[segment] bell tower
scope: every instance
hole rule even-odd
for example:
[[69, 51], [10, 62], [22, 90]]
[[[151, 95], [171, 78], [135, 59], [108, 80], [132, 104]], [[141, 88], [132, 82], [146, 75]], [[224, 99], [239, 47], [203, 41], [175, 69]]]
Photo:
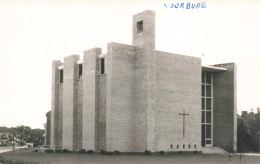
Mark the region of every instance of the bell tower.
[[145, 46], [143, 47], [151, 50], [155, 50], [155, 12], [150, 10], [146, 10], [146, 11], [140, 13], [133, 16], [133, 29], [132, 44], [135, 46]]
[[[136, 46], [136, 62], [135, 79], [136, 83], [135, 92], [136, 96], [135, 103], [135, 109], [139, 116], [145, 116], [141, 120], [137, 120], [137, 122], [143, 122], [142, 126], [136, 127], [137, 136], [143, 136], [143, 142], [140, 141], [140, 138], [136, 139], [138, 144], [143, 146], [146, 150], [151, 151], [155, 151], [155, 90], [155, 64], [156, 59], [155, 46], [155, 11], [146, 10], [133, 16], [133, 46]], [[142, 130], [145, 129], [145, 131]]]

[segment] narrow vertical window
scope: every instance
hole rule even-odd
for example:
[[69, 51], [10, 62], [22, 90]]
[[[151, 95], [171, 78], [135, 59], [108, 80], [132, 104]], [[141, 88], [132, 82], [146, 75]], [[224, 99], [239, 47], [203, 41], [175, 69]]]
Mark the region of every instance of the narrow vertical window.
[[137, 21], [137, 34], [140, 33], [144, 32], [143, 31], [143, 21], [139, 21], [138, 23]]
[[103, 57], [101, 60], [101, 74], [104, 74], [105, 72], [105, 59]]
[[80, 64], [78, 65], [79, 69], [79, 79], [82, 79], [82, 64]]
[[63, 70], [60, 70], [59, 72], [60, 78], [59, 79], [60, 83], [63, 83]]

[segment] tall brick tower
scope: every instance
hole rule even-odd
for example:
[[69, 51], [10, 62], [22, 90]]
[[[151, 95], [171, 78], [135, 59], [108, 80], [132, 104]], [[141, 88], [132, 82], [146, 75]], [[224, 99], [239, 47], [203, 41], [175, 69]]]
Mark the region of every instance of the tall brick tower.
[[[134, 46], [137, 46], [136, 65], [136, 80], [138, 81], [136, 84], [136, 95], [138, 95], [135, 100], [135, 105], [136, 103], [135, 110], [144, 110], [146, 117], [145, 133], [146, 141], [146, 146], [147, 150], [153, 151], [155, 147], [154, 146], [154, 132], [155, 122], [154, 118], [155, 110], [155, 99], [154, 95], [155, 95], [154, 91], [155, 83], [155, 62], [156, 58], [155, 49], [155, 12], [153, 11], [147, 10], [143, 12], [133, 16], [133, 24], [132, 41]], [[142, 133], [141, 131], [138, 132]], [[141, 112], [143, 111], [138, 111]]]

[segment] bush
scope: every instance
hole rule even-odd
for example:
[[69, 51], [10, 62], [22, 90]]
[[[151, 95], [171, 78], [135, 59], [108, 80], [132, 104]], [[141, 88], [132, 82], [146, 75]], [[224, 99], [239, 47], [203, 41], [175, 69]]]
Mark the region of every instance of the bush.
[[120, 151], [115, 150], [114, 153], [118, 155], [120, 154]]
[[32, 152], [38, 152], [38, 149], [36, 149]]
[[53, 153], [54, 151], [51, 149], [46, 149], [45, 152], [49, 153]]
[[102, 150], [99, 152], [102, 154], [106, 154], [106, 151]]
[[55, 150], [56, 153], [59, 153], [63, 151], [60, 149]]
[[178, 154], [182, 154], [184, 152], [180, 151], [179, 150]]
[[85, 153], [89, 154], [93, 154], [95, 152], [93, 150], [89, 150]]
[[113, 155], [113, 152], [108, 152], [105, 154], [109, 155]]
[[164, 155], [166, 153], [164, 151], [160, 151], [160, 155]]
[[69, 150], [65, 149], [63, 149], [62, 152], [65, 153], [69, 153]]
[[144, 154], [147, 155], [151, 155], [151, 151], [145, 150]]
[[86, 154], [87, 153], [85, 149], [81, 149], [77, 151], [78, 153], [82, 154]]
[[198, 154], [198, 151], [196, 150], [192, 153], [194, 154]]

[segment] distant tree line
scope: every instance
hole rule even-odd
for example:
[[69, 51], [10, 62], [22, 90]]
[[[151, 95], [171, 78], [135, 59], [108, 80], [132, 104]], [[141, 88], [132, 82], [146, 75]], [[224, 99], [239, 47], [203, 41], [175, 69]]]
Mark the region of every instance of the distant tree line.
[[260, 108], [258, 108], [258, 113], [243, 111], [240, 117], [238, 114], [237, 121], [237, 141], [238, 151], [241, 152], [259, 152], [259, 144], [260, 121]]
[[[14, 141], [19, 145], [23, 145], [26, 143], [34, 143], [35, 146], [39, 145], [43, 145], [44, 141], [44, 137], [43, 135], [45, 131], [46, 130], [38, 129], [31, 129], [30, 127], [21, 125], [22, 126], [13, 127], [9, 128], [5, 127], [0, 127], [0, 144], [6, 143], [11, 143]], [[7, 142], [2, 142], [5, 141]], [[3, 134], [4, 133], [6, 134]]]

